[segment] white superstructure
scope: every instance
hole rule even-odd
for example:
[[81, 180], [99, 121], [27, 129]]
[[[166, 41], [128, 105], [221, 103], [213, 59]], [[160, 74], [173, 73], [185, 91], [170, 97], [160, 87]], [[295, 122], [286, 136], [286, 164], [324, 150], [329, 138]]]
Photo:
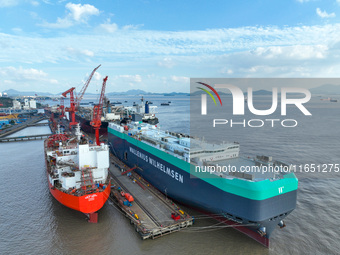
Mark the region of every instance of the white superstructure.
[[71, 140], [60, 142], [59, 146], [56, 150], [48, 148], [46, 153], [48, 158], [52, 158], [55, 159], [55, 163], [51, 169], [52, 175], [49, 176], [50, 182], [54, 185], [60, 185], [64, 190], [75, 189], [79, 189], [82, 187], [93, 186], [106, 183], [108, 177], [109, 159], [109, 147], [103, 143], [100, 146], [88, 144], [83, 138], [80, 143], [72, 143], [72, 138]]
[[200, 162], [221, 160], [226, 159], [235, 158], [239, 156], [239, 144], [235, 143], [209, 144], [201, 140], [183, 134], [161, 130], [159, 126], [145, 123], [136, 122], [132, 122], [124, 126], [113, 123], [109, 123], [110, 127], [120, 132], [124, 132], [150, 145], [188, 162], [199, 164]]

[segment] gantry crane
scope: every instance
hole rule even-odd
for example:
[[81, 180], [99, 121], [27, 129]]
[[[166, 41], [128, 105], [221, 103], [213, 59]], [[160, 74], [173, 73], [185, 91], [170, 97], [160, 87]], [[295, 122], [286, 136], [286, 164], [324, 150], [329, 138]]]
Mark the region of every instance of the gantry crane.
[[77, 122], [75, 120], [75, 113], [78, 109], [80, 103], [91, 80], [93, 76], [96, 71], [101, 65], [100, 65], [94, 69], [85, 83], [82, 89], [79, 94], [79, 96], [75, 98], [74, 95], [73, 90], [74, 92], [75, 87], [73, 87], [63, 93], [62, 94], [65, 98], [67, 94], [70, 94], [70, 107], [65, 108], [65, 111], [69, 112], [71, 116], [70, 117], [70, 122], [69, 124], [71, 129], [72, 126], [77, 124]]
[[93, 117], [91, 123], [90, 121], [91, 126], [95, 129], [96, 145], [100, 145], [99, 136], [99, 131], [101, 124], [101, 120], [103, 103], [104, 99], [106, 84], [106, 82], [108, 78], [108, 76], [107, 76], [103, 79], [103, 83], [101, 93], [98, 104], [94, 106], [93, 111]]

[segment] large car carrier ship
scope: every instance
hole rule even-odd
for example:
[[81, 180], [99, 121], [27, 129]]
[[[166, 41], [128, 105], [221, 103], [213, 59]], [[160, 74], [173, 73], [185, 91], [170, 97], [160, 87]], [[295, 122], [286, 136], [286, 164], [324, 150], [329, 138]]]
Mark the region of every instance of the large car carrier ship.
[[[230, 225], [268, 247], [270, 237], [275, 228], [285, 226], [283, 219], [296, 208], [298, 181], [294, 174], [289, 171], [289, 166], [277, 161], [273, 161], [271, 157], [259, 156], [253, 159], [240, 157], [239, 153], [240, 147], [238, 143], [210, 144], [198, 139], [181, 134], [161, 130], [158, 126], [134, 121], [125, 124], [109, 123], [108, 130], [108, 141], [113, 154], [131, 168], [137, 166], [136, 171], [151, 184], [166, 195], [181, 203], [207, 213], [217, 219]], [[280, 171], [268, 171], [268, 169], [280, 169]], [[228, 171], [216, 171], [220, 169], [229, 169]]]

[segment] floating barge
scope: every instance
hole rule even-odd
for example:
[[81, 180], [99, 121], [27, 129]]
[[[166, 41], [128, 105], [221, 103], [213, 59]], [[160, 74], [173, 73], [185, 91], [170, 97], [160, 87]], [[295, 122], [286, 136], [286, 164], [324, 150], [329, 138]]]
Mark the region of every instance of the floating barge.
[[134, 226], [137, 233], [139, 233], [143, 240], [149, 238], [154, 239], [186, 228], [192, 225], [194, 219], [192, 217], [182, 210], [173, 202], [153, 187], [140, 176], [134, 172], [134, 168], [129, 169], [120, 161], [112, 155], [110, 157], [111, 162], [109, 170], [112, 178], [111, 183], [111, 191], [110, 198], [122, 211]]

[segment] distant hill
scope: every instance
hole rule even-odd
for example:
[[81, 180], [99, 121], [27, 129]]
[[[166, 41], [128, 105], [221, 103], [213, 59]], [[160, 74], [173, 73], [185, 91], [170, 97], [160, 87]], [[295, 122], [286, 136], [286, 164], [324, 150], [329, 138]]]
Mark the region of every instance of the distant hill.
[[162, 95], [167, 96], [186, 96], [191, 94], [187, 93], [177, 92], [174, 92], [170, 93], [165, 93]]
[[46, 92], [42, 92], [26, 91], [18, 91], [13, 89], [9, 89], [4, 91], [3, 92], [3, 93], [7, 93], [9, 97], [10, 96], [35, 96], [36, 93], [39, 96], [53, 96], [53, 94]]
[[[128, 95], [134, 96], [139, 95], [155, 95], [174, 96], [182, 96], [189, 95], [189, 93], [176, 92], [166, 93], [157, 93], [147, 92], [143, 90], [137, 89], [132, 89], [134, 90], [129, 90], [125, 92], [112, 92], [106, 93], [106, 96]], [[38, 95], [39, 97], [44, 96], [59, 96], [65, 91], [59, 92], [61, 93], [54, 94], [46, 92], [26, 91], [18, 91], [13, 89], [9, 89], [4, 91], [2, 91], [8, 94], [8, 96], [12, 97], [19, 96], [33, 96]], [[85, 95], [98, 95], [98, 93], [87, 93], [86, 91]]]
[[166, 93], [159, 93], [147, 92], [143, 90], [137, 89], [133, 90], [129, 90], [125, 92], [114, 92], [106, 93], [107, 96], [122, 95], [133, 95], [131, 96], [138, 95], [156, 95], [173, 96], [182, 96], [189, 95], [189, 93], [176, 92]]
[[336, 95], [340, 94], [340, 85], [326, 84], [313, 88], [309, 89], [312, 94], [321, 94], [332, 95]]
[[129, 90], [125, 92], [114, 92], [106, 93], [107, 96], [120, 95], [137, 95], [141, 94], [146, 95], [144, 94], [149, 94], [149, 93], [139, 89], [132, 89], [134, 90]]

